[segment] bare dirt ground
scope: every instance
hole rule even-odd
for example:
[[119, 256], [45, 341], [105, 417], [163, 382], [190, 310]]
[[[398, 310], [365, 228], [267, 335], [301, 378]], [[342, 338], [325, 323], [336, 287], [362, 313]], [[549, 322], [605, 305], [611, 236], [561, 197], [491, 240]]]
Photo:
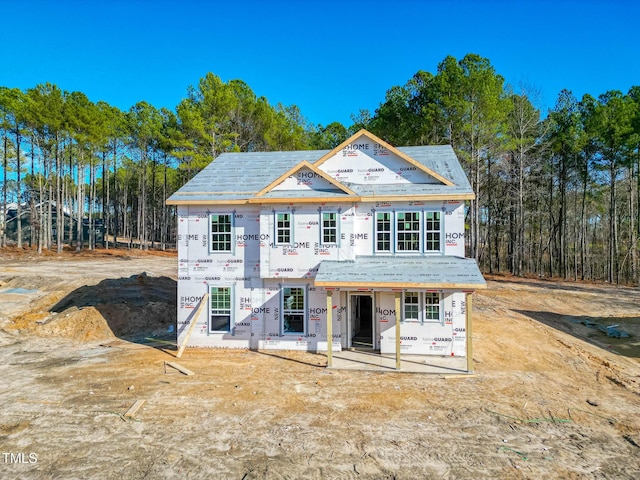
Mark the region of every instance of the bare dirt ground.
[[[324, 356], [310, 353], [265, 352], [188, 349], [178, 363], [196, 373], [189, 377], [165, 366], [164, 361], [176, 361], [174, 343], [176, 256], [127, 251], [37, 256], [29, 252], [0, 252], [0, 472], [1, 479], [116, 479], [211, 478], [234, 479], [639, 479], [640, 475], [640, 299], [637, 288], [490, 277], [488, 290], [474, 295], [474, 345], [475, 377], [447, 377], [409, 374], [326, 370]], [[618, 325], [633, 336], [625, 339], [612, 339], [593, 325]], [[123, 416], [136, 400], [146, 400], [132, 419]]]

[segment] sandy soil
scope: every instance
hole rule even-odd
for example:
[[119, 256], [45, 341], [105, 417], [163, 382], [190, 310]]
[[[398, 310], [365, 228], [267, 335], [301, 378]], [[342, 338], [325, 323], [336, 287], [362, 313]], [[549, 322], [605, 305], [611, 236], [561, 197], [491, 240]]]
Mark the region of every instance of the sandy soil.
[[[474, 296], [474, 377], [461, 377], [327, 370], [323, 354], [188, 349], [178, 363], [196, 373], [188, 377], [164, 364], [175, 359], [174, 335], [176, 259], [172, 254], [153, 255], [142, 252], [107, 252], [42, 256], [12, 251], [0, 253], [0, 375], [3, 387], [0, 397], [0, 479], [111, 479], [204, 478], [241, 479], [419, 479], [640, 479], [640, 297], [636, 288], [491, 277], [488, 290]], [[593, 325], [618, 325], [633, 336], [625, 339], [612, 339]], [[146, 400], [132, 419], [123, 415], [137, 400]]]

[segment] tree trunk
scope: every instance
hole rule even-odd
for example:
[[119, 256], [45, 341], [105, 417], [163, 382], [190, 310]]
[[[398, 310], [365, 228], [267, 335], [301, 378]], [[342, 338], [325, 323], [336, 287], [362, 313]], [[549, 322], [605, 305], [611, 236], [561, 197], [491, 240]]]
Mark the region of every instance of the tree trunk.
[[57, 234], [56, 237], [57, 253], [60, 254], [63, 252], [64, 235], [64, 219], [63, 196], [63, 163], [60, 158], [59, 143], [56, 137], [55, 157], [56, 169], [56, 230]]
[[617, 253], [616, 249], [617, 237], [616, 218], [617, 214], [616, 209], [616, 170], [615, 161], [611, 158], [610, 167], [610, 197], [609, 220], [609, 238], [608, 279], [610, 283], [616, 282], [617, 278], [616, 263]]
[[76, 234], [77, 238], [76, 243], [76, 251], [77, 253], [81, 251], [83, 246], [83, 193], [84, 165], [81, 164], [84, 155], [82, 151], [79, 165], [77, 169], [77, 217]]
[[1, 216], [2, 224], [0, 225], [1, 231], [0, 242], [0, 246], [5, 249], [7, 242], [6, 230], [6, 226], [7, 218], [6, 220], [7, 210], [7, 181], [8, 159], [8, 139], [6, 133], [3, 137], [3, 187], [2, 191], [3, 199]]
[[16, 217], [17, 225], [17, 247], [22, 249], [22, 230], [21, 207], [21, 163], [20, 154], [21, 156], [20, 147], [20, 134], [16, 132], [16, 147], [17, 169], [17, 219]]

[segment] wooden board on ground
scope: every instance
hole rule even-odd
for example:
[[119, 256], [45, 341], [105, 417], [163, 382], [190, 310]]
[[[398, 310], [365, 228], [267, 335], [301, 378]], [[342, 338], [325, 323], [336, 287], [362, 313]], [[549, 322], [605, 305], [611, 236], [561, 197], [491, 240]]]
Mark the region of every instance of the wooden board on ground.
[[188, 376], [196, 375], [195, 374], [195, 373], [178, 364], [174, 362], [165, 362], [165, 365], [173, 368]]
[[129, 409], [124, 415], [124, 417], [129, 418], [133, 418], [136, 413], [142, 406], [146, 401], [147, 400], [137, 400]]

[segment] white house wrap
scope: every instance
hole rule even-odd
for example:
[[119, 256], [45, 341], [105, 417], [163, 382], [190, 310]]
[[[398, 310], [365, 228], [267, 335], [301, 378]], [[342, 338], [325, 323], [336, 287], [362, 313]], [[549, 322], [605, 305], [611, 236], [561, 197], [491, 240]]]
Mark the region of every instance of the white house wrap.
[[[332, 331], [331, 351], [349, 348], [365, 348], [387, 354], [401, 353], [466, 356], [469, 348], [467, 333], [471, 315], [466, 309], [470, 292], [487, 286], [474, 260], [464, 258], [464, 203], [475, 196], [453, 150], [448, 146], [423, 146], [395, 148], [363, 129], [332, 151], [224, 153], [166, 201], [178, 207], [178, 343], [184, 343], [188, 325], [197, 322], [187, 346], [325, 351], [329, 348], [327, 332]], [[192, 317], [202, 297], [208, 292], [210, 298], [197, 319]]]

